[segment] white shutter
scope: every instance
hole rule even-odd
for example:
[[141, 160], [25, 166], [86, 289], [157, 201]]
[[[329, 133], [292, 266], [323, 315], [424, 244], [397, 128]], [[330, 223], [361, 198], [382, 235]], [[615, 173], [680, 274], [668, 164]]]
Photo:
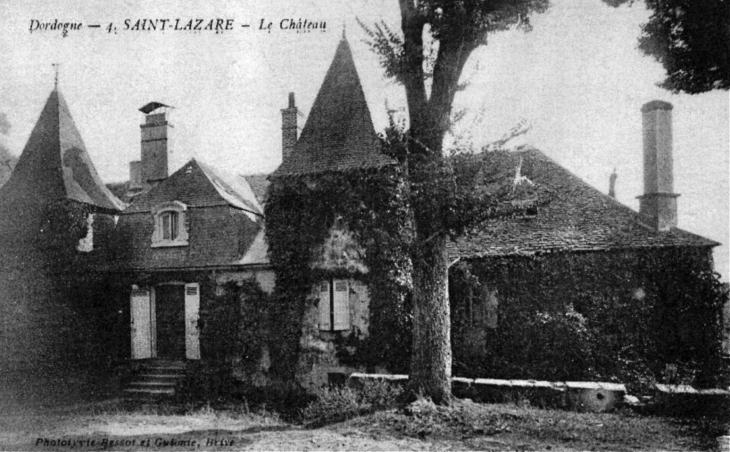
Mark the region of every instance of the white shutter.
[[341, 331], [350, 329], [349, 294], [349, 285], [347, 280], [334, 280], [334, 297], [333, 301], [334, 311], [334, 330]]
[[319, 290], [319, 326], [320, 330], [331, 330], [331, 322], [330, 299], [330, 285], [328, 281], [324, 281], [319, 284], [318, 292]]
[[151, 328], [150, 295], [149, 291], [133, 288], [131, 293], [130, 302], [131, 351], [132, 355], [132, 359], [146, 359], [152, 357], [151, 336]]
[[200, 298], [200, 289], [198, 283], [185, 284], [185, 332], [186, 354], [186, 359], [200, 359], [199, 329], [198, 326]]

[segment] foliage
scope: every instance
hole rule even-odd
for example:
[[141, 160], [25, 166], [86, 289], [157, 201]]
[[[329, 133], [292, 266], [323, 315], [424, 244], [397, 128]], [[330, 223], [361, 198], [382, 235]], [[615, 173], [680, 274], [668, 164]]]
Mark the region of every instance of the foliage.
[[[452, 272], [452, 298], [455, 312], [453, 330], [457, 374], [477, 377], [487, 375], [496, 378], [529, 378], [555, 380], [576, 380], [589, 379], [627, 382], [631, 389], [646, 392], [655, 381], [662, 380], [666, 363], [678, 365], [683, 382], [703, 386], [722, 385], [725, 371], [721, 359], [721, 307], [727, 295], [712, 268], [707, 249], [679, 249], [571, 254], [556, 254], [544, 256], [497, 258], [469, 263], [460, 263]], [[463, 314], [470, 304], [478, 306], [484, 287], [496, 291], [499, 301], [497, 329], [489, 329], [482, 325], [468, 323], [469, 316]]]
[[[277, 279], [273, 314], [277, 321], [272, 323], [272, 354], [272, 372], [285, 378], [294, 376], [303, 326], [301, 322], [313, 287], [325, 277], [355, 277], [367, 283], [370, 291], [370, 336], [376, 343], [371, 342], [362, 346], [361, 364], [391, 364], [400, 362], [408, 352], [408, 336], [403, 327], [408, 325], [407, 296], [410, 289], [410, 264], [408, 253], [410, 242], [409, 211], [397, 167], [377, 172], [326, 173], [310, 180], [278, 178], [272, 182], [266, 207], [267, 225], [266, 232], [271, 260]], [[312, 265], [321, 260], [323, 245], [334, 230], [346, 230], [351, 239], [361, 245], [363, 265]], [[337, 263], [338, 259], [330, 259], [330, 264]]]
[[249, 375], [254, 374], [257, 370], [261, 352], [266, 341], [265, 331], [269, 313], [269, 297], [252, 278], [241, 282], [230, 281], [221, 286], [217, 285], [214, 277], [209, 277], [201, 281], [201, 302], [199, 322], [201, 345], [201, 354], [205, 362], [205, 366], [199, 366], [188, 383], [192, 389], [188, 393], [196, 395], [198, 399], [214, 400], [226, 395], [232, 390], [234, 383], [232, 375], [234, 367]]
[[320, 426], [330, 423], [339, 422], [363, 414], [359, 401], [358, 393], [352, 388], [346, 386], [344, 387], [326, 387], [319, 392], [317, 400], [309, 405], [303, 410], [302, 415], [303, 421], [314, 426]]
[[236, 405], [245, 407], [250, 410], [254, 410], [260, 412], [274, 412], [283, 419], [289, 421], [300, 421], [302, 411], [309, 405], [316, 400], [316, 396], [308, 393], [301, 387], [287, 382], [278, 381], [274, 381], [264, 387], [258, 387], [248, 384], [240, 384], [231, 394], [234, 399], [238, 401]]
[[[115, 363], [118, 347], [115, 334], [123, 320], [115, 306], [111, 305], [106, 276], [95, 267], [97, 253], [81, 253], [76, 249], [80, 239], [87, 235], [89, 210], [83, 204], [65, 200], [38, 204], [18, 202], [4, 205], [0, 218], [0, 248], [3, 258], [0, 268], [0, 318], [0, 327], [5, 333], [5, 342], [0, 359], [3, 369], [9, 371], [21, 369], [40, 381], [65, 381], [64, 387], [69, 389], [82, 384], [83, 376], [105, 377]], [[97, 220], [104, 215], [96, 214]]]
[[[199, 321], [206, 359], [231, 364], [238, 364], [252, 372], [260, 358], [261, 349], [266, 342], [265, 327], [268, 316], [268, 296], [252, 278], [241, 282], [230, 281], [213, 291], [206, 291], [201, 302], [200, 319]], [[214, 285], [215, 281], [209, 283]]]
[[378, 410], [388, 409], [394, 407], [403, 393], [403, 387], [395, 383], [384, 380], [364, 380], [357, 391], [360, 398], [360, 403], [373, 409]]
[[339, 422], [366, 413], [395, 407], [398, 399], [403, 393], [403, 388], [383, 380], [364, 381], [360, 387], [352, 388], [347, 386], [341, 387], [326, 387], [320, 390], [315, 401], [309, 404], [302, 412], [302, 418], [305, 423], [314, 426], [319, 426], [335, 422]]
[[465, 64], [471, 54], [478, 46], [486, 44], [488, 34], [516, 27], [530, 30], [530, 14], [545, 11], [549, 0], [492, 1], [466, 0], [457, 2], [437, 0], [401, 0], [400, 5], [402, 36], [394, 32], [384, 23], [371, 27], [361, 24], [370, 38], [370, 46], [380, 57], [385, 73], [405, 87], [409, 116], [409, 129], [400, 149], [405, 148], [406, 182], [411, 194], [409, 205], [413, 208], [414, 242], [412, 252], [414, 295], [413, 353], [411, 359], [411, 379], [414, 389], [424, 390], [438, 403], [448, 403], [450, 399], [450, 385], [451, 349], [449, 335], [449, 304], [447, 293], [446, 236], [457, 235], [480, 219], [481, 215], [472, 215], [470, 206], [490, 205], [491, 196], [473, 196], [474, 191], [459, 191], [458, 182], [442, 151], [444, 137], [451, 124], [452, 105], [456, 92], [463, 88], [460, 79]]
[[[301, 320], [306, 308], [317, 301], [311, 298], [312, 288], [323, 279], [331, 277], [355, 277], [367, 283], [370, 293], [370, 333], [365, 339], [353, 335], [336, 339], [339, 357], [344, 364], [372, 368], [383, 366], [393, 372], [406, 372], [411, 349], [412, 311], [411, 279], [413, 259], [418, 258], [418, 248], [413, 246], [414, 211], [427, 215], [437, 209], [448, 219], [444, 226], [450, 236], [461, 234], [465, 225], [485, 218], [514, 214], [544, 200], [546, 192], [539, 187], [518, 191], [512, 183], [517, 162], [507, 152], [498, 151], [475, 154], [465, 150], [428, 169], [430, 176], [406, 186], [403, 167], [393, 167], [375, 172], [328, 173], [306, 178], [277, 178], [272, 183], [266, 208], [269, 250], [277, 281], [272, 321], [271, 349], [274, 373], [287, 378], [293, 376], [297, 362], [300, 338], [303, 330]], [[397, 158], [402, 158], [404, 134], [394, 123], [383, 136], [384, 152]], [[439, 192], [435, 198], [427, 199], [420, 195], [422, 191]], [[414, 209], [411, 202], [420, 202], [422, 207]], [[348, 353], [354, 347], [355, 355]]]
[[[660, 86], [675, 93], [680, 92], [695, 94], [717, 89], [730, 90], [730, 11], [730, 3], [726, 0], [705, 0], [689, 2], [682, 0], [646, 0], [646, 5], [653, 12], [648, 22], [642, 26], [642, 34], [639, 40], [639, 48], [644, 54], [654, 57], [665, 69], [667, 76]], [[603, 0], [609, 5], [618, 6], [634, 0]]]

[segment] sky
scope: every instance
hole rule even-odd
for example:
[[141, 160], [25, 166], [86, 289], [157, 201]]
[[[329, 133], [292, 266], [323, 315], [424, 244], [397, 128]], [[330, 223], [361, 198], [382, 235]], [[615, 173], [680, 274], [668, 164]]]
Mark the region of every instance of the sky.
[[[128, 180], [129, 162], [140, 158], [140, 125], [145, 119], [137, 109], [153, 100], [171, 105], [170, 163], [172, 172], [193, 157], [230, 172], [249, 174], [273, 171], [281, 161], [281, 112], [293, 91], [305, 119], [345, 28], [377, 131], [387, 124], [386, 108], [405, 109], [404, 88], [384, 78], [377, 58], [363, 41], [366, 37], [356, 18], [369, 25], [382, 19], [397, 31], [399, 19], [396, 0], [282, 0], [270, 2], [247, 0], [190, 1], [158, 0], [153, 3], [130, 0], [109, 2], [71, 0], [62, 2], [0, 0], [0, 117], [4, 114], [11, 128], [0, 136], [0, 143], [19, 155], [54, 84], [54, 63], [60, 63], [58, 82], [99, 174], [106, 183]], [[678, 197], [679, 227], [723, 243], [715, 249], [716, 270], [728, 281], [730, 134], [729, 93], [718, 91], [697, 95], [673, 95], [655, 85], [665, 77], [661, 66], [636, 48], [641, 26], [650, 15], [641, 1], [614, 10], [598, 0], [554, 0], [549, 12], [532, 17], [533, 32], [511, 31], [490, 35], [488, 45], [477, 50], [466, 65], [463, 80], [470, 84], [455, 99], [454, 109], [467, 111], [455, 132], [462, 136], [469, 135], [478, 146], [495, 140], [523, 119], [532, 127], [523, 139], [595, 187], [606, 193], [610, 172], [617, 169], [617, 199], [636, 210], [643, 190], [642, 163], [641, 105], [656, 98], [673, 104], [675, 191]], [[203, 19], [203, 24], [218, 18], [233, 21], [233, 30], [223, 32], [171, 30], [176, 18], [180, 29], [191, 19]], [[165, 32], [124, 29], [126, 19], [130, 29], [138, 19], [170, 19]], [[326, 26], [306, 33], [281, 29], [282, 20], [297, 23], [300, 19]], [[64, 37], [59, 30], [30, 30], [35, 23], [82, 23]]]

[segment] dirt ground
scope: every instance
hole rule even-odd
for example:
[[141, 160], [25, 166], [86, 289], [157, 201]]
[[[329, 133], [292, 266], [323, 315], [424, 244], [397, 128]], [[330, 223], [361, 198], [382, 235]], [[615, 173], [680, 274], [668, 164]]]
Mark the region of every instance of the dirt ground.
[[460, 450], [513, 451], [567, 451], [588, 450], [611, 451], [641, 451], [730, 450], [730, 438], [719, 439], [730, 434], [726, 420], [680, 419], [639, 415], [629, 412], [594, 414], [541, 409], [514, 405], [485, 405], [462, 401], [449, 409], [428, 409], [408, 414], [395, 410], [380, 412], [314, 430], [280, 421], [275, 414], [263, 412], [250, 413], [243, 407], [233, 410], [196, 409], [185, 415], [168, 414], [157, 406], [140, 407], [134, 412], [120, 410], [115, 400], [103, 403], [89, 404], [42, 410], [24, 409], [3, 410], [0, 416], [0, 450], [64, 451], [113, 450], [306, 450], [402, 450], [425, 451]]

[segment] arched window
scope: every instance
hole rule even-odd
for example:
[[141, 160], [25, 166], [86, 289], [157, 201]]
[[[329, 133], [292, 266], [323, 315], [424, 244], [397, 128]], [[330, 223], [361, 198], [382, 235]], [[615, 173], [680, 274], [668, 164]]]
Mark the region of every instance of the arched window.
[[152, 213], [155, 226], [152, 238], [152, 247], [163, 247], [184, 246], [188, 245], [188, 234], [186, 220], [187, 206], [181, 202], [177, 201], [172, 201], [159, 204], [152, 209]]

